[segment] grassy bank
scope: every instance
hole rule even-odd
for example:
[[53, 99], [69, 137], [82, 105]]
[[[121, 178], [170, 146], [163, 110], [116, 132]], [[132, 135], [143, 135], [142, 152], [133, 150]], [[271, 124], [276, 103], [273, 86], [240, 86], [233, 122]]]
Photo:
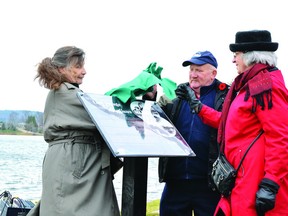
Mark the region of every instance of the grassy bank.
[[0, 130], [0, 135], [41, 135], [43, 134], [35, 133], [23, 130]]
[[159, 216], [159, 208], [160, 200], [155, 200], [147, 203], [146, 212], [146, 216]]

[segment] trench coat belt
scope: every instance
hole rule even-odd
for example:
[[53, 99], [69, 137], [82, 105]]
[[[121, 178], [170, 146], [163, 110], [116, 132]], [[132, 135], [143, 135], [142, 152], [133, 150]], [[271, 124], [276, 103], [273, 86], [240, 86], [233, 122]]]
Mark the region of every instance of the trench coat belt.
[[57, 140], [48, 142], [49, 146], [50, 147], [54, 145], [66, 143], [74, 143], [89, 144], [93, 144], [98, 145], [95, 147], [101, 151], [101, 164], [103, 169], [109, 166], [110, 164], [110, 151], [106, 144], [103, 144], [99, 141], [94, 138], [96, 137], [90, 136], [79, 136], [81, 137], [77, 137], [66, 139]]
[[83, 136], [79, 137], [75, 137], [66, 139], [57, 140], [53, 141], [50, 141], [48, 142], [49, 146], [50, 147], [57, 144], [70, 143], [75, 143], [92, 144], [99, 144], [99, 147], [101, 147], [101, 143], [94, 138], [96, 137], [90, 136]]

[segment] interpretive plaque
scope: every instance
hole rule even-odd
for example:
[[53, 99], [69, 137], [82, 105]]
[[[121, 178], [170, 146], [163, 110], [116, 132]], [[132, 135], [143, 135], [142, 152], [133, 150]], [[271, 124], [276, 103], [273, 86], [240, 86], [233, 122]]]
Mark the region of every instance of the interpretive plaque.
[[137, 100], [124, 104], [114, 96], [109, 96], [90, 93], [78, 93], [78, 96], [81, 102], [89, 114], [97, 128], [100, 132], [115, 157], [160, 157], [164, 156], [168, 157], [175, 156], [196, 156], [193, 151], [183, 138], [157, 103], [153, 101], [141, 100]]

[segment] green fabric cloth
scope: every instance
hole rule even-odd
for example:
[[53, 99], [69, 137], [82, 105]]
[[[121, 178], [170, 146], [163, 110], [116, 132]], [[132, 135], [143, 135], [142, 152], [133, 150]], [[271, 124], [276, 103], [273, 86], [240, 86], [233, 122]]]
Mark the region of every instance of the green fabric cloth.
[[110, 96], [116, 96], [121, 102], [126, 103], [130, 98], [132, 102], [134, 100], [135, 100], [137, 96], [141, 96], [152, 90], [154, 85], [158, 84], [163, 88], [163, 92], [168, 98], [172, 100], [176, 97], [175, 92], [175, 90], [177, 86], [177, 84], [171, 80], [167, 78], [161, 78], [161, 73], [163, 69], [163, 68], [159, 66], [157, 68], [157, 63], [153, 62], [135, 78], [127, 83], [123, 84], [117, 88], [114, 88], [104, 94]]

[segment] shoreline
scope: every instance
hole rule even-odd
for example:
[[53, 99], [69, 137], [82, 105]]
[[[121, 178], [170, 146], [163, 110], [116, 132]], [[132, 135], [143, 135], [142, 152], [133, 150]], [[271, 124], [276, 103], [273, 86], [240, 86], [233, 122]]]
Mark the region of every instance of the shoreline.
[[32, 132], [20, 129], [18, 129], [14, 131], [8, 130], [0, 130], [0, 135], [20, 135], [35, 136], [43, 136], [43, 134], [39, 133]]

